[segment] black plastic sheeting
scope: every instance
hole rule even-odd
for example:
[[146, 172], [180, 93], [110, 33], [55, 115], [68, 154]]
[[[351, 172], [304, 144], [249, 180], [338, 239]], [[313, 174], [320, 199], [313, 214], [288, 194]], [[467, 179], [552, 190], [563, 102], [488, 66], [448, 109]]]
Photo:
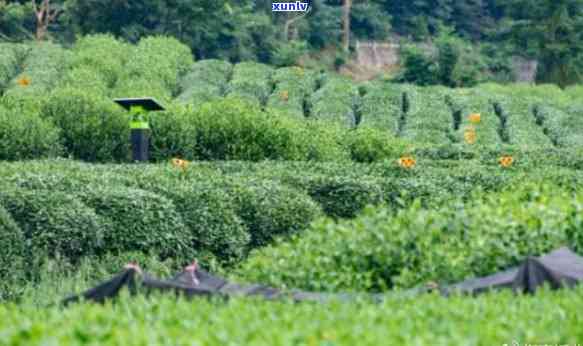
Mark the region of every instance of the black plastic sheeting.
[[[65, 305], [82, 300], [100, 302], [116, 297], [124, 287], [133, 295], [139, 292], [168, 292], [187, 297], [211, 297], [226, 298], [239, 296], [248, 297], [258, 297], [269, 300], [287, 299], [297, 302], [305, 301], [326, 302], [331, 300], [342, 301], [352, 301], [356, 299], [362, 299], [380, 302], [389, 295], [379, 294], [320, 293], [293, 290], [285, 291], [262, 285], [243, 285], [231, 283], [224, 279], [213, 275], [192, 265], [174, 277], [168, 280], [161, 280], [143, 272], [136, 265], [129, 265], [126, 269], [110, 279], [78, 295], [69, 297], [62, 301]], [[572, 287], [583, 281], [583, 258], [566, 248], [562, 248], [538, 258], [529, 257], [520, 266], [482, 278], [473, 279], [449, 286], [437, 289], [442, 295], [461, 294], [475, 295], [494, 290], [511, 289], [518, 293], [534, 293], [538, 289], [545, 285], [553, 289]], [[405, 297], [428, 292], [434, 290], [429, 288], [419, 288], [404, 292]]]
[[161, 280], [141, 271], [137, 266], [130, 266], [105, 282], [78, 295], [70, 296], [63, 301], [64, 306], [82, 300], [101, 303], [119, 295], [123, 288], [127, 288], [130, 294], [160, 292], [174, 293], [187, 298], [196, 297], [214, 297], [227, 299], [231, 297], [258, 297], [269, 300], [290, 300], [296, 302], [305, 301], [326, 302], [331, 300], [350, 301], [360, 298], [379, 302], [384, 295], [378, 294], [352, 294], [348, 293], [342, 294], [314, 293], [295, 290], [291, 291], [284, 291], [263, 285], [242, 285], [229, 282], [222, 278], [213, 275], [195, 266], [190, 266], [170, 280]]
[[520, 266], [485, 277], [468, 280], [448, 287], [441, 291], [445, 296], [454, 293], [470, 294], [475, 295], [487, 292], [492, 290], [511, 289], [518, 293], [522, 293], [533, 294], [538, 289], [545, 285], [554, 290], [564, 288], [569, 288], [575, 286], [583, 281], [583, 257], [579, 256], [567, 248], [564, 247], [538, 258], [532, 257], [527, 258]]

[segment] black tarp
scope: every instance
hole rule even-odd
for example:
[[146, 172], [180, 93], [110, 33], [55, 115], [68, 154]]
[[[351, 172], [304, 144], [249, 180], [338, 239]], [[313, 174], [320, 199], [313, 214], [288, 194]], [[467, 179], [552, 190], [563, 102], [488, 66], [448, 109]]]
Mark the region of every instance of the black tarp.
[[[356, 299], [367, 299], [379, 303], [386, 296], [381, 294], [321, 293], [295, 290], [284, 291], [263, 285], [243, 285], [231, 283], [224, 279], [213, 275], [199, 268], [195, 264], [186, 268], [176, 276], [168, 280], [161, 280], [141, 271], [136, 265], [130, 265], [123, 271], [119, 273], [109, 280], [76, 296], [72, 296], [64, 300], [65, 304], [83, 300], [99, 302], [117, 296], [122, 289], [127, 286], [129, 293], [143, 292], [147, 293], [156, 291], [171, 292], [187, 297], [204, 296], [211, 296], [223, 298], [238, 296], [255, 296], [270, 300], [279, 299], [286, 299], [294, 301], [309, 301], [324, 302], [332, 300], [349, 301]], [[453, 293], [470, 294], [477, 295], [491, 290], [510, 289], [522, 293], [533, 293], [543, 285], [547, 285], [552, 289], [571, 287], [583, 281], [583, 258], [566, 248], [561, 248], [541, 257], [535, 258], [529, 257], [520, 266], [482, 278], [472, 279], [439, 289], [440, 293], [447, 296]], [[409, 296], [434, 290], [434, 289], [419, 288], [405, 292], [405, 296]]]
[[100, 302], [113, 298], [119, 294], [123, 288], [127, 287], [130, 294], [135, 294], [139, 292], [148, 293], [160, 291], [178, 294], [187, 297], [203, 296], [223, 298], [236, 297], [259, 297], [270, 300], [283, 299], [294, 301], [309, 301], [324, 302], [332, 300], [348, 301], [358, 298], [371, 299], [378, 301], [383, 295], [366, 295], [344, 293], [340, 294], [306, 292], [298, 290], [284, 291], [263, 285], [243, 285], [229, 282], [222, 278], [213, 275], [195, 266], [190, 266], [169, 280], [163, 280], [157, 279], [147, 273], [143, 273], [136, 265], [130, 265], [110, 279], [78, 295], [71, 296], [62, 301], [65, 305], [82, 300]]
[[548, 254], [538, 257], [529, 257], [518, 266], [486, 277], [467, 280], [448, 287], [442, 290], [443, 294], [448, 295], [454, 293], [471, 294], [475, 295], [493, 290], [506, 289], [511, 289], [518, 293], [533, 293], [538, 289], [545, 285], [552, 289], [557, 289], [575, 286], [583, 281], [583, 257], [579, 256], [567, 248], [563, 247]]

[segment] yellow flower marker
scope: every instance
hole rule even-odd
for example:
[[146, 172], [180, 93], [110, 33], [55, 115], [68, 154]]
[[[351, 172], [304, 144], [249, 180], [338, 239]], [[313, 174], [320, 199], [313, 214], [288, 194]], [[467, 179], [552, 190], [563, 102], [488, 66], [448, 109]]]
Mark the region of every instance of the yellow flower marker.
[[289, 97], [289, 92], [287, 90], [283, 90], [285, 91], [280, 92], [280, 98], [284, 101], [288, 101]]
[[499, 165], [500, 163], [501, 167], [506, 168], [511, 167], [514, 162], [514, 161], [513, 157], [509, 155], [504, 155], [506, 156], [502, 156], [499, 160]]
[[469, 144], [473, 144], [476, 142], [477, 136], [476, 132], [474, 128], [469, 128], [464, 131], [464, 138], [465, 142]]
[[171, 160], [172, 165], [176, 168], [179, 168], [183, 170], [184, 171], [186, 170], [189, 164], [189, 162], [188, 161], [176, 158], [175, 158]]
[[479, 124], [481, 121], [481, 115], [477, 113], [472, 113], [474, 114], [470, 114], [468, 118], [469, 118], [469, 121], [473, 124]]
[[31, 81], [29, 77], [23, 76], [17, 80], [17, 84], [22, 87], [28, 87], [31, 83]]
[[403, 156], [405, 157], [401, 157], [398, 161], [399, 166], [406, 169], [410, 169], [416, 166], [416, 161], [413, 157], [407, 156]]

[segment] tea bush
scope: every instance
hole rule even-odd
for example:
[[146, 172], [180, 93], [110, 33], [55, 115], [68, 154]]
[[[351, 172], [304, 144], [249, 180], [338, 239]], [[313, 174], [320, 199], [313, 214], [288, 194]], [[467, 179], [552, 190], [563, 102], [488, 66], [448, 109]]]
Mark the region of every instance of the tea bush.
[[25, 257], [26, 241], [24, 233], [0, 203], [0, 244], [3, 244], [3, 248], [0, 254], [0, 301], [7, 299], [12, 295], [12, 288], [18, 284], [24, 278], [25, 264]]
[[[77, 69], [86, 70], [91, 70], [99, 80], [103, 82], [105, 87], [109, 89], [114, 87], [120, 77], [123, 73], [125, 64], [133, 51], [129, 44], [119, 41], [114, 37], [108, 34], [97, 34], [93, 35], [84, 36], [77, 40], [73, 48], [73, 55], [71, 65], [73, 71]], [[72, 85], [85, 85], [91, 81], [84, 78], [85, 76], [75, 73], [69, 72], [66, 77]], [[86, 77], [90, 77], [89, 73]]]
[[358, 89], [348, 80], [339, 77], [337, 78], [329, 78], [322, 88], [313, 93], [310, 98], [310, 116], [316, 119], [339, 124], [348, 127], [354, 127], [356, 124], [356, 119], [355, 110], [359, 101]]
[[177, 157], [188, 160], [194, 160], [198, 158], [196, 127], [191, 115], [190, 111], [176, 107], [172, 107], [166, 111], [160, 112], [156, 112], [150, 115], [149, 120], [151, 132], [150, 133], [150, 156], [152, 160], [158, 162]]
[[150, 84], [155, 86], [155, 88], [163, 88], [172, 96], [178, 95], [180, 91], [179, 76], [181, 76], [191, 69], [193, 62], [192, 54], [189, 48], [172, 37], [153, 36], [141, 39], [137, 46], [133, 48], [126, 64], [124, 73], [120, 78], [125, 83], [129, 83], [134, 80], [142, 80], [144, 85]]
[[[494, 107], [494, 103], [497, 99], [496, 94], [486, 92], [481, 89], [460, 89], [462, 90], [448, 92], [445, 97], [453, 116], [459, 114], [459, 120], [456, 120], [452, 118], [453, 122], [459, 121], [458, 125], [452, 134], [454, 142], [460, 143], [468, 149], [487, 150], [487, 148], [499, 146], [509, 139], [507, 131], [504, 126], [503, 120], [497, 115]], [[466, 130], [475, 129], [475, 143], [467, 143], [464, 137]], [[480, 114], [480, 121], [476, 124], [472, 123], [469, 116], [472, 114]]]
[[275, 84], [275, 88], [268, 101], [268, 106], [275, 109], [283, 111], [288, 114], [299, 119], [305, 119], [305, 106], [306, 98], [316, 89], [316, 75], [311, 71], [307, 71], [298, 67], [284, 67], [276, 70], [272, 78]]
[[[249, 299], [234, 299], [226, 303], [203, 299], [188, 301], [162, 296], [122, 298], [114, 304], [79, 304], [64, 310], [60, 307], [40, 308], [34, 303], [0, 305], [0, 326], [4, 331], [0, 338], [0, 342], [7, 344], [41, 345], [51, 343], [76, 345], [84, 343], [122, 345], [162, 344], [170, 340], [177, 345], [226, 345], [242, 343], [262, 346], [307, 345], [402, 345], [406, 344], [443, 346], [455, 344], [478, 345], [496, 345], [536, 342], [576, 345], [583, 337], [580, 325], [579, 308], [583, 302], [583, 290], [579, 288], [559, 292], [541, 291], [536, 297], [518, 296], [511, 293], [490, 294], [479, 297], [458, 297], [444, 298], [433, 295], [406, 298], [389, 296], [383, 304], [333, 302], [329, 304], [296, 304], [288, 302], [268, 302]], [[70, 289], [81, 289], [78, 285], [69, 284]], [[77, 278], [70, 277], [68, 283]]]
[[129, 154], [129, 115], [105, 97], [98, 95], [94, 95], [85, 91], [66, 88], [68, 89], [59, 89], [52, 93], [41, 106], [40, 114], [42, 118], [53, 121], [61, 130], [61, 135], [67, 154], [77, 159], [93, 162], [98, 161], [125, 161]]
[[164, 197], [154, 193], [134, 188], [119, 186], [97, 186], [93, 185], [74, 194], [88, 206], [94, 209], [98, 215], [108, 221], [108, 229], [103, 233], [104, 245], [100, 253], [108, 253], [118, 254], [133, 251], [138, 251], [157, 254], [164, 258], [172, 257], [179, 259], [186, 259], [192, 255], [190, 244], [190, 233], [172, 201]]
[[259, 247], [267, 244], [277, 237], [292, 235], [305, 229], [321, 212], [319, 207], [307, 194], [274, 182], [266, 181], [259, 182], [242, 180], [243, 181], [230, 187], [227, 192], [233, 196], [237, 203], [238, 213], [246, 225], [251, 236], [251, 247]]
[[16, 49], [16, 45], [12, 44], [4, 43], [0, 43], [0, 91], [1, 93], [8, 83], [17, 73], [19, 66], [19, 62], [17, 53]]
[[452, 112], [446, 104], [444, 94], [446, 88], [434, 87], [429, 87], [425, 88], [419, 88], [415, 91], [404, 89], [403, 92], [409, 105], [403, 107], [409, 107], [407, 113], [403, 116], [400, 135], [415, 143], [419, 146], [440, 145], [446, 144], [452, 142], [448, 136], [453, 131], [453, 121]]
[[344, 142], [347, 147], [353, 161], [365, 163], [380, 162], [386, 160], [394, 160], [404, 155], [411, 146], [408, 142], [394, 137], [394, 136], [376, 128], [360, 127], [348, 133]]
[[75, 67], [67, 72], [59, 82], [57, 88], [80, 90], [93, 95], [101, 95], [106, 96], [109, 92], [108, 82], [104, 76], [92, 68], [86, 67]]
[[195, 105], [215, 99], [225, 94], [228, 82], [232, 73], [233, 67], [229, 62], [213, 59], [202, 60], [195, 63], [189, 73], [184, 76], [181, 81], [181, 88], [182, 92], [177, 99], [178, 101]]
[[283, 243], [260, 250], [247, 261], [240, 273], [242, 277], [255, 282], [266, 282], [273, 285], [328, 291], [353, 290], [380, 291], [395, 287], [412, 287], [430, 281], [448, 283], [474, 276], [483, 276], [516, 264], [527, 255], [539, 255], [565, 244], [580, 247], [573, 235], [580, 233], [580, 222], [572, 222], [574, 208], [581, 204], [581, 194], [576, 195], [574, 200], [570, 194], [554, 192], [549, 189], [538, 190], [532, 186], [521, 191], [514, 191], [481, 199], [476, 196], [475, 201], [445, 205], [436, 209], [422, 209], [418, 203], [396, 213], [369, 209], [363, 216], [351, 221], [332, 222], [324, 220], [317, 223], [308, 231], [291, 242]]
[[193, 248], [198, 258], [203, 254], [208, 253], [216, 257], [221, 263], [233, 263], [241, 260], [247, 252], [250, 239], [248, 228], [239, 215], [239, 207], [232, 196], [227, 193], [225, 180], [209, 175], [201, 175], [199, 179], [188, 184], [177, 184], [171, 180], [161, 183], [157, 183], [145, 188], [155, 192], [171, 200], [175, 206], [189, 232], [189, 246]]
[[321, 205], [325, 213], [330, 216], [342, 218], [350, 218], [355, 216], [368, 205], [377, 205], [382, 203], [383, 199], [383, 192], [378, 181], [362, 178], [356, 179], [339, 176], [330, 177], [320, 176], [308, 176], [304, 178], [300, 178], [300, 184], [307, 189], [308, 194]]
[[13, 108], [11, 111], [0, 106], [0, 160], [15, 160], [34, 159], [51, 157], [55, 157], [61, 154], [63, 149], [60, 142], [60, 132], [50, 119], [43, 119], [34, 113], [23, 109]]
[[359, 127], [370, 127], [384, 130], [394, 135], [398, 133], [399, 119], [401, 115], [402, 111], [399, 103], [395, 103], [393, 95], [387, 90], [390, 86], [385, 83], [377, 82], [370, 82], [362, 87], [364, 92], [362, 100], [359, 104], [358, 113], [360, 114]]
[[55, 258], [60, 256], [75, 261], [84, 256], [97, 253], [104, 244], [104, 234], [108, 224], [90, 208], [71, 195], [62, 192], [48, 190], [4, 187], [0, 193], [0, 201], [24, 233], [26, 240], [26, 256], [29, 263], [49, 257]]
[[[29, 45], [27, 54], [23, 64], [22, 71], [10, 82], [9, 87], [5, 94], [12, 97], [23, 98], [37, 98], [41, 95], [51, 90], [57, 83], [69, 66], [71, 59], [72, 53], [58, 45], [52, 43], [45, 42]], [[18, 83], [24, 79], [28, 79], [29, 85], [22, 85]]]
[[273, 72], [273, 68], [267, 65], [251, 62], [243, 62], [234, 66], [232, 78], [227, 89], [227, 95], [251, 100], [262, 105], [266, 104], [269, 96], [271, 94], [272, 88], [271, 76]]
[[335, 128], [327, 129], [284, 117], [274, 117], [269, 113], [261, 111], [257, 106], [238, 99], [227, 98], [227, 99], [204, 104], [190, 115], [188, 121], [192, 121], [192, 127], [196, 129], [197, 157], [204, 160], [248, 160], [253, 161], [268, 160], [329, 160], [342, 159], [342, 150], [336, 139]]

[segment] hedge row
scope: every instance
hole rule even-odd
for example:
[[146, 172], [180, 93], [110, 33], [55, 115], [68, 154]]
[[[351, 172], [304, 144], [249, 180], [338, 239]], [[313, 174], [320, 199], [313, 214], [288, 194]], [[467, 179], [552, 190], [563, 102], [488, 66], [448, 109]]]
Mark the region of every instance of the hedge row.
[[[91, 344], [132, 345], [163, 344], [170, 340], [177, 345], [204, 345], [213, 346], [238, 344], [279, 346], [290, 345], [403, 345], [407, 344], [445, 346], [454, 344], [475, 345], [532, 344], [563, 345], [577, 345], [583, 337], [580, 318], [580, 307], [583, 302], [583, 288], [557, 292], [545, 291], [538, 293], [536, 297], [520, 296], [508, 293], [486, 295], [474, 298], [458, 297], [443, 298], [432, 295], [409, 298], [390, 297], [382, 304], [360, 303], [301, 304], [243, 299], [234, 299], [226, 303], [206, 299], [178, 300], [174, 296], [138, 297], [121, 299], [115, 304], [77, 304], [64, 311], [61, 307], [40, 308], [34, 303], [0, 305], [0, 326], [4, 331], [0, 340], [3, 344], [26, 345], [66, 344], [70, 345]], [[80, 289], [73, 276], [68, 281], [71, 288]]]
[[276, 70], [272, 78], [275, 85], [275, 89], [269, 98], [268, 103], [269, 107], [285, 112], [299, 119], [305, 119], [306, 98], [316, 89], [317, 80], [316, 75], [313, 71], [307, 71], [298, 67], [286, 67]]
[[[496, 113], [494, 107], [495, 98], [493, 94], [477, 89], [463, 89], [457, 92], [451, 92], [446, 95], [446, 102], [451, 109], [453, 126], [454, 130], [452, 138], [454, 142], [464, 144], [468, 147], [475, 147], [482, 151], [486, 148], [499, 146], [503, 143], [502, 139], [505, 135], [505, 131], [502, 126], [502, 121]], [[468, 146], [464, 137], [467, 131], [473, 129], [475, 129], [475, 143]], [[469, 116], [472, 114], [480, 114], [480, 121], [476, 124], [471, 122]]]
[[330, 161], [347, 159], [348, 154], [340, 144], [338, 139], [342, 134], [339, 129], [324, 127], [285, 117], [275, 116], [268, 112], [264, 112], [257, 106], [239, 99], [228, 98], [207, 103], [195, 109], [184, 109], [173, 114], [157, 114], [152, 122], [155, 152], [161, 153], [156, 158], [167, 159], [166, 153], [171, 153], [188, 159], [209, 160], [248, 160], [252, 161], [271, 160], [309, 160]]
[[260, 104], [265, 105], [272, 91], [273, 87], [271, 80], [271, 76], [273, 73], [273, 68], [267, 65], [253, 62], [245, 62], [235, 65], [231, 81], [229, 83], [227, 90], [227, 96], [238, 97], [251, 100]]
[[[246, 162], [194, 163], [184, 172], [172, 168], [170, 164], [145, 166], [123, 165], [91, 165], [62, 160], [44, 162], [6, 163], [0, 167], [0, 205], [4, 206], [23, 233], [28, 246], [25, 258], [27, 263], [50, 257], [62, 256], [74, 262], [88, 255], [102, 256], [136, 251], [184, 261], [195, 256], [207, 262], [217, 260], [222, 263], [237, 263], [250, 249], [268, 244], [276, 238], [289, 236], [307, 228], [322, 213], [334, 218], [348, 218], [356, 216], [368, 205], [386, 205], [392, 213], [409, 206], [416, 199], [425, 207], [448, 209], [455, 198], [471, 201], [475, 189], [491, 192], [508, 190], [526, 178], [539, 182], [548, 182], [574, 192], [583, 182], [583, 176], [577, 168], [569, 169], [552, 166], [535, 169], [527, 165], [504, 171], [494, 165], [486, 166], [464, 161], [445, 166], [436, 162], [424, 169], [406, 172], [394, 165], [380, 165], [293, 163], [268, 162], [256, 164]], [[406, 209], [403, 215], [410, 217], [416, 213], [430, 219], [435, 216], [416, 209]], [[509, 200], [508, 205], [521, 206], [522, 202]], [[563, 205], [554, 200], [549, 205]], [[378, 217], [385, 223], [389, 217]], [[488, 205], [487, 211], [497, 215]], [[569, 220], [561, 219], [565, 225]]]
[[194, 171], [190, 177], [174, 171], [166, 166], [142, 171], [136, 167], [103, 167], [94, 169], [88, 166], [57, 162], [53, 165], [42, 163], [36, 165], [8, 165], [2, 169], [3, 180], [1, 185], [0, 202], [12, 216], [32, 245], [26, 259], [62, 256], [74, 262], [85, 256], [124, 253], [130, 251], [151, 252], [164, 258], [188, 259], [195, 255], [199, 257], [214, 257], [225, 264], [240, 260], [249, 249], [269, 243], [276, 237], [289, 235], [300, 231], [321, 214], [320, 207], [303, 191], [270, 180], [234, 179], [221, 175]]
[[2, 93], [4, 89], [12, 78], [18, 73], [20, 63], [18, 53], [19, 46], [12, 44], [4, 43], [0, 43], [0, 93]]
[[582, 221], [578, 214], [583, 205], [582, 193], [560, 192], [552, 185], [548, 187], [529, 186], [523, 189], [486, 197], [477, 195], [464, 203], [451, 203], [435, 209], [422, 209], [418, 203], [395, 214], [384, 210], [368, 210], [363, 216], [351, 221], [334, 222], [325, 220], [317, 222], [309, 231], [289, 242], [281, 243], [260, 250], [250, 257], [239, 272], [241, 277], [253, 282], [262, 282], [277, 286], [294, 287], [318, 291], [382, 291], [393, 288], [409, 288], [429, 282], [450, 283], [470, 277], [487, 275], [514, 265], [529, 255], [539, 255], [563, 245], [569, 245], [578, 251], [583, 251]]
[[61, 80], [60, 85], [67, 87], [75, 87], [85, 91], [92, 90], [107, 92], [114, 87], [124, 72], [125, 66], [133, 51], [133, 47], [126, 43], [119, 41], [110, 35], [104, 34], [99, 34], [81, 37], [75, 44], [72, 50], [73, 54], [71, 64], [71, 68]]
[[23, 232], [16, 223], [11, 216], [1, 204], [0, 207], [0, 243], [4, 249], [0, 253], [0, 301], [10, 297], [13, 287], [19, 284], [24, 277], [23, 274], [25, 270], [25, 252], [27, 245]]
[[390, 92], [391, 85], [380, 82], [372, 82], [362, 87], [364, 94], [359, 105], [359, 111], [360, 116], [359, 127], [370, 127], [383, 129], [395, 135], [398, 133], [399, 125], [399, 119], [402, 113], [401, 102], [395, 102], [394, 95]]
[[[395, 146], [396, 142], [389, 137], [385, 138], [382, 131], [373, 129], [352, 132], [338, 126], [308, 122], [283, 116], [273, 110], [264, 111], [250, 103], [242, 100], [226, 98], [214, 101], [197, 108], [170, 106], [167, 111], [152, 113], [150, 119], [152, 132], [151, 153], [154, 161], [164, 161], [176, 156], [191, 160], [260, 160], [340, 161], [353, 160], [363, 162], [398, 157], [401, 146]], [[7, 144], [0, 148], [0, 159], [11, 160], [54, 156], [59, 153], [60, 143], [64, 146], [66, 156], [91, 162], [121, 162], [129, 160], [129, 115], [102, 93], [93, 93], [71, 87], [60, 87], [26, 108], [17, 103], [10, 104], [11, 111], [2, 111], [2, 117], [7, 120], [1, 124], [1, 140]]]
[[41, 102], [39, 114], [41, 118], [54, 123], [60, 130], [61, 141], [67, 154], [75, 158], [91, 162], [100, 161], [127, 161], [129, 154], [129, 115], [104, 95], [90, 93], [85, 90], [70, 87], [68, 88], [60, 88], [49, 94], [46, 99]]
[[400, 135], [415, 143], [422, 145], [441, 145], [451, 142], [447, 135], [452, 132], [453, 124], [452, 113], [445, 101], [445, 95], [447, 89], [440, 87], [430, 87], [414, 91], [410, 88], [403, 90], [404, 103], [402, 106], [407, 109], [403, 117]]
[[359, 97], [358, 90], [352, 82], [343, 78], [338, 77], [336, 78], [328, 78], [323, 87], [319, 89], [310, 96], [310, 116], [316, 120], [335, 123], [350, 128], [356, 126], [356, 116], [355, 111], [359, 101]]
[[[10, 83], [5, 95], [14, 98], [36, 98], [50, 90], [56, 85], [70, 64], [72, 53], [58, 45], [52, 43], [44, 42], [40, 43], [31, 44], [28, 48], [27, 56], [23, 64], [21, 73], [14, 78]], [[29, 84], [24, 84], [25, 79]]]
[[532, 101], [527, 98], [519, 98], [515, 97], [510, 93], [503, 96], [504, 97], [497, 96], [496, 101], [501, 109], [497, 112], [502, 124], [508, 135], [506, 142], [518, 147], [527, 148], [539, 148], [552, 147], [553, 143], [549, 137], [545, 135], [541, 126], [537, 125], [535, 117], [533, 113], [533, 108]]
[[214, 59], [209, 59], [196, 62], [189, 73], [184, 76], [181, 81], [181, 85], [182, 93], [178, 96], [177, 100], [181, 102], [197, 105], [212, 100], [225, 94], [228, 82], [232, 73], [233, 66], [228, 62]]
[[13, 112], [9, 111], [0, 104], [0, 160], [16, 160], [33, 159], [43, 157], [54, 157], [59, 156], [63, 152], [60, 140], [61, 133], [51, 120], [47, 119], [43, 119], [33, 112], [21, 108], [18, 116], [14, 116]]
[[132, 47], [127, 62], [116, 86], [112, 92], [117, 97], [125, 97], [154, 96], [164, 101], [169, 101], [181, 92], [179, 78], [191, 69], [193, 62], [192, 54], [189, 48], [173, 38], [153, 36], [141, 39], [137, 46]]

